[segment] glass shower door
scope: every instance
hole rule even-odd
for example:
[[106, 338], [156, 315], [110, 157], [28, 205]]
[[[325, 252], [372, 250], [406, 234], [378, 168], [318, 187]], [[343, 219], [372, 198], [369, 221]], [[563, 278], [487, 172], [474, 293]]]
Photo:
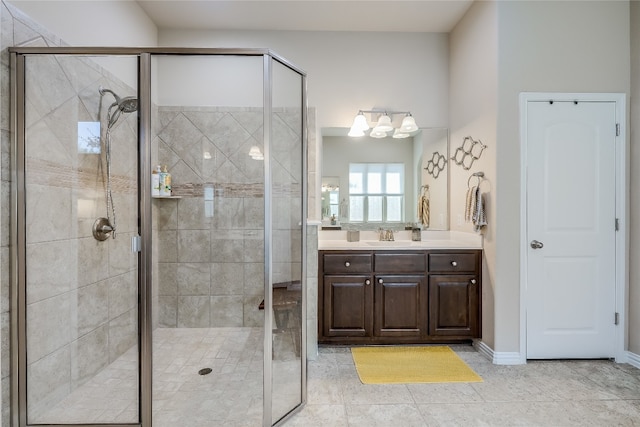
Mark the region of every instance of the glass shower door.
[[305, 306], [304, 294], [305, 260], [303, 248], [306, 244], [304, 225], [306, 218], [306, 184], [304, 160], [305, 156], [303, 77], [283, 63], [271, 59], [272, 87], [271, 130], [268, 156], [270, 172], [272, 254], [270, 263], [271, 297], [273, 317], [272, 330], [271, 379], [272, 383], [271, 410], [273, 423], [277, 422], [299, 406], [305, 399], [306, 380], [305, 353], [306, 349], [303, 330], [307, 326], [303, 323]]
[[23, 55], [24, 79], [24, 100], [19, 97], [18, 134], [24, 133], [24, 144], [18, 137], [17, 160], [17, 186], [18, 214], [17, 235], [19, 324], [24, 325], [18, 344], [18, 356], [21, 360], [20, 389], [21, 424], [98, 424], [139, 422], [139, 395], [138, 254], [132, 251], [132, 238], [138, 235], [138, 171], [137, 56], [103, 58], [75, 55]]

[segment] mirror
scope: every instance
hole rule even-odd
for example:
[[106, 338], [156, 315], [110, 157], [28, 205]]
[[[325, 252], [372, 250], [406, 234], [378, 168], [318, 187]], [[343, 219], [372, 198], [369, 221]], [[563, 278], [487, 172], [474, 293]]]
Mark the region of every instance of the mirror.
[[[416, 223], [429, 230], [448, 230], [448, 206], [449, 133], [447, 128], [422, 128], [411, 137], [402, 139], [362, 137], [354, 138], [347, 136], [349, 128], [322, 128], [322, 180], [321, 199], [323, 228], [374, 230], [380, 227], [403, 229], [407, 226]], [[419, 203], [423, 206], [423, 216], [419, 217]]]

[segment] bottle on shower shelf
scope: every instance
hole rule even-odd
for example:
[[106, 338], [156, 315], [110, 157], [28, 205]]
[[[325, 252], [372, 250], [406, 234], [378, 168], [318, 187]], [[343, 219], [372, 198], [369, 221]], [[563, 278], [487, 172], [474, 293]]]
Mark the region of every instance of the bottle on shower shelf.
[[161, 168], [159, 164], [157, 167], [153, 169], [151, 179], [151, 196], [154, 197], [159, 197], [160, 195], [160, 180]]
[[171, 196], [171, 183], [172, 179], [171, 174], [167, 171], [167, 167], [168, 166], [164, 165], [160, 174], [160, 197], [167, 197]]

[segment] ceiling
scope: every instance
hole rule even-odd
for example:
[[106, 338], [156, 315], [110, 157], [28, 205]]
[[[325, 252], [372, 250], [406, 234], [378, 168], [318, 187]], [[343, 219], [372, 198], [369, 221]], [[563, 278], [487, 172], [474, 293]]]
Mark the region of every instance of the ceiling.
[[368, 31], [391, 32], [450, 32], [474, 0], [349, 0], [297, 0], [283, 1], [261, 0], [194, 1], [188, 0], [138, 0], [137, 2], [157, 26], [159, 30], [168, 29], [227, 30], [280, 30], [303, 31]]

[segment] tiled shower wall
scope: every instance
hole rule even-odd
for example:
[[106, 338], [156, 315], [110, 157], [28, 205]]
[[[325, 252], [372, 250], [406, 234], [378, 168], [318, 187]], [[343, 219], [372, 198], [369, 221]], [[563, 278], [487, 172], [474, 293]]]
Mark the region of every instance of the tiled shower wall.
[[[88, 59], [65, 57], [41, 56], [27, 58], [26, 170], [27, 280], [27, 348], [29, 413], [33, 421], [44, 410], [57, 402], [137, 343], [137, 258], [130, 250], [130, 238], [137, 230], [137, 123], [134, 115], [123, 115], [112, 130], [114, 194], [118, 229], [117, 238], [99, 242], [92, 237], [92, 225], [96, 218], [106, 216], [103, 155], [78, 152], [78, 121], [98, 121], [100, 96], [98, 86], [108, 87], [123, 96], [136, 93]], [[8, 110], [8, 46], [44, 46], [61, 45], [60, 41], [35, 25], [17, 10], [2, 3], [2, 109], [3, 113], [2, 126], [2, 334], [3, 422], [7, 422], [9, 363], [8, 245], [9, 241], [9, 125], [5, 114]], [[114, 101], [106, 95], [101, 112], [102, 132], [106, 127], [106, 108]]]
[[[221, 108], [160, 107], [158, 114], [161, 125], [157, 136], [158, 163], [168, 165], [173, 178], [174, 193], [179, 199], [154, 199], [154, 205], [158, 237], [159, 324], [163, 327], [199, 327], [262, 326], [264, 313], [257, 308], [264, 297], [264, 161], [252, 159], [248, 154], [253, 145], [263, 150], [262, 131], [263, 112], [261, 108]], [[300, 151], [300, 111], [275, 110], [273, 124], [274, 145], [284, 148], [273, 153], [274, 283], [300, 278], [300, 265], [291, 260], [299, 259], [301, 238], [298, 220], [291, 222], [289, 213], [300, 210], [300, 176], [295, 171], [300, 165], [295, 153]]]

